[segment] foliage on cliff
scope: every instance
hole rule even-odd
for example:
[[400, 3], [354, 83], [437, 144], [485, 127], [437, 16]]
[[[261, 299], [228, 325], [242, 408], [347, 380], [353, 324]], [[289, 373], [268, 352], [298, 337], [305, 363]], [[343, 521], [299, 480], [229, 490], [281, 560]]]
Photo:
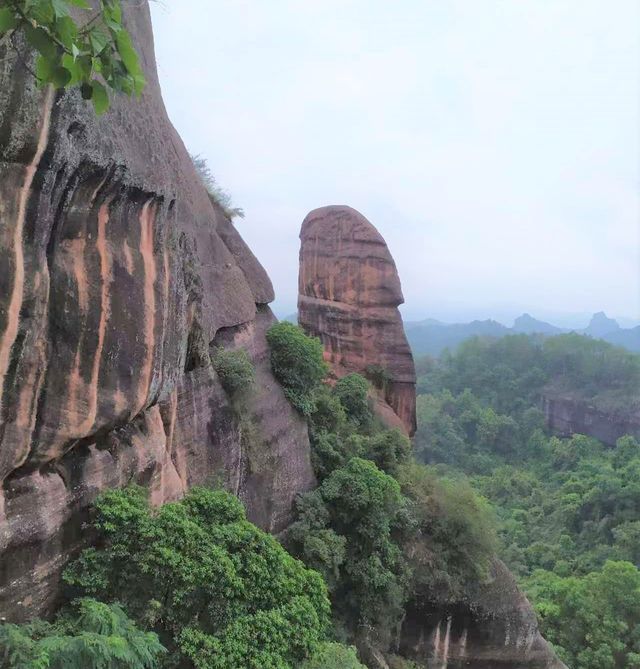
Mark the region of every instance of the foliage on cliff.
[[253, 365], [246, 351], [242, 349], [232, 350], [227, 350], [221, 347], [216, 349], [211, 357], [213, 366], [225, 390], [233, 397], [247, 391], [253, 382], [255, 374]]
[[230, 220], [237, 217], [244, 218], [245, 214], [243, 209], [234, 205], [232, 198], [229, 192], [219, 185], [207, 161], [203, 156], [190, 154], [190, 156], [195, 169], [202, 183], [205, 187], [211, 198], [222, 210], [223, 212]]
[[[412, 599], [442, 603], [460, 595], [468, 584], [485, 578], [495, 545], [491, 516], [485, 503], [468, 487], [461, 489], [453, 482], [441, 479], [431, 470], [413, 461], [409, 440], [397, 430], [386, 430], [373, 415], [368, 398], [369, 382], [359, 374], [349, 374], [331, 387], [322, 383], [321, 347], [315, 354], [314, 374], [306, 374], [304, 387], [308, 406], [313, 465], [321, 486], [298, 499], [296, 520], [289, 529], [287, 541], [293, 552], [324, 576], [332, 598], [336, 627], [348, 638], [355, 639], [365, 629], [371, 641], [384, 647]], [[297, 367], [301, 360], [309, 361], [300, 351], [317, 348], [316, 342], [288, 323], [282, 340], [295, 339], [297, 346], [285, 346], [288, 355], [278, 359], [278, 378], [300, 377]]]
[[[0, 42], [7, 42], [25, 63], [29, 57], [22, 47], [22, 43], [17, 37], [23, 34], [29, 47], [37, 52], [33, 74], [40, 85], [50, 84], [57, 88], [79, 87], [84, 99], [91, 100], [97, 113], [101, 114], [109, 108], [108, 89], [130, 95], [140, 95], [145, 84], [145, 79], [129, 34], [123, 26], [120, 0], [100, 0], [99, 10], [93, 11], [87, 0], [6, 0], [0, 8]], [[85, 12], [85, 19], [78, 23], [73, 16]]]
[[271, 366], [274, 374], [283, 387], [285, 394], [293, 406], [304, 415], [310, 415], [314, 409], [314, 392], [329, 370], [323, 358], [323, 348], [319, 339], [307, 336], [299, 326], [285, 321], [275, 324], [269, 329], [266, 336], [270, 349]]

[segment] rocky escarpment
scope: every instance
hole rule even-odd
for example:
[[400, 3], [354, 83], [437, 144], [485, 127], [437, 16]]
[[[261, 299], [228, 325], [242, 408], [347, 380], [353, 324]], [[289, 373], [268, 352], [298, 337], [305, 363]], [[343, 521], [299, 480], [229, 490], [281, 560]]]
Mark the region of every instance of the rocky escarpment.
[[547, 426], [557, 435], [566, 437], [576, 434], [584, 434], [595, 438], [610, 446], [614, 446], [619, 438], [626, 435], [630, 435], [640, 440], [640, 409], [606, 409], [597, 407], [589, 400], [562, 393], [547, 391], [542, 395], [542, 405]]
[[[306, 425], [290, 408], [270, 371], [264, 334], [273, 318], [267, 305], [274, 296], [269, 278], [231, 224], [209, 198], [164, 110], [156, 73], [149, 9], [145, 2], [126, 4], [125, 18], [149, 81], [140, 100], [117, 97], [108, 113], [99, 119], [75, 90], [63, 94], [39, 89], [16, 53], [0, 48], [0, 515], [0, 615], [16, 621], [53, 606], [61, 567], [82, 540], [82, 524], [88, 505], [100, 490], [133, 482], [148, 486], [155, 504], [178, 497], [192, 484], [221, 481], [246, 501], [250, 518], [273, 532], [287, 524], [293, 496], [313, 485]], [[208, 359], [211, 345], [247, 348], [256, 368], [256, 381], [240, 416], [223, 390]]]
[[469, 592], [463, 602], [444, 604], [440, 606], [413, 606], [408, 611], [400, 633], [399, 650], [403, 655], [430, 669], [566, 669], [565, 665], [559, 661], [539, 632], [535, 614], [526, 598], [518, 588], [513, 577], [502, 562], [496, 560], [492, 567], [490, 579]]
[[413, 359], [405, 334], [398, 306], [404, 302], [396, 267], [383, 238], [371, 223], [357, 211], [347, 206], [328, 206], [311, 211], [302, 223], [299, 280], [298, 317], [301, 325], [307, 332], [320, 337], [333, 370], [339, 377], [353, 371], [370, 376], [373, 369], [385, 377], [379, 394], [378, 411], [387, 422], [401, 427], [411, 436], [415, 431], [415, 371]]

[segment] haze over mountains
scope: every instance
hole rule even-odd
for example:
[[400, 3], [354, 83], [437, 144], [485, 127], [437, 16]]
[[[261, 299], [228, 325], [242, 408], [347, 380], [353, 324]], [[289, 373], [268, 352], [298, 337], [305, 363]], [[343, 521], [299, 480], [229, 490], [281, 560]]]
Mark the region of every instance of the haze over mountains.
[[594, 314], [586, 327], [582, 329], [563, 328], [545, 321], [539, 320], [526, 312], [514, 320], [513, 326], [509, 327], [495, 320], [476, 320], [466, 323], [455, 323], [451, 324], [429, 318], [422, 321], [406, 321], [405, 326], [408, 339], [414, 353], [418, 355], [423, 354], [437, 355], [447, 348], [453, 348], [466, 339], [473, 336], [483, 336], [500, 337], [511, 334], [529, 334], [552, 335], [573, 332], [601, 339], [635, 352], [640, 352], [640, 326], [624, 329], [615, 319], [609, 318], [603, 311]]

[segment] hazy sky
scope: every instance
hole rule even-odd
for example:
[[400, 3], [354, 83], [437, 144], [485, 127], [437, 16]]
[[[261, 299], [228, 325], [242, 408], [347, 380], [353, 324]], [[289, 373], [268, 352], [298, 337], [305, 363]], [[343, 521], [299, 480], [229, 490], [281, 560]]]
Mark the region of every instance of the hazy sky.
[[538, 316], [606, 310], [610, 315], [640, 318], [640, 217], [639, 196], [640, 2], [633, 0], [168, 0], [152, 6], [162, 92], [171, 118], [191, 152], [205, 156], [219, 182], [246, 211], [246, 219], [237, 221], [238, 229], [270, 273], [277, 293], [276, 312], [295, 308], [300, 225], [308, 210], [327, 204], [350, 204], [370, 219], [386, 239], [400, 271], [408, 317], [510, 317], [526, 309]]

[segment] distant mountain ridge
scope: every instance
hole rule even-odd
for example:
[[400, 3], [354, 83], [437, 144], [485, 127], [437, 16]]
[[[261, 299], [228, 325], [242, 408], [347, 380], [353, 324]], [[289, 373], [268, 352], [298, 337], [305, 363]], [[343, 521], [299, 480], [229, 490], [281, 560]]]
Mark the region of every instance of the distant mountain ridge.
[[453, 349], [463, 341], [474, 336], [502, 337], [511, 334], [538, 334], [544, 336], [573, 332], [601, 339], [634, 352], [640, 352], [640, 326], [632, 328], [622, 328], [616, 320], [608, 317], [603, 311], [594, 314], [586, 328], [582, 329], [563, 328], [535, 318], [527, 312], [515, 319], [513, 326], [509, 327], [493, 319], [477, 320], [466, 323], [449, 324], [430, 318], [420, 321], [409, 321], [405, 323], [405, 330], [414, 354], [438, 355], [446, 348]]

